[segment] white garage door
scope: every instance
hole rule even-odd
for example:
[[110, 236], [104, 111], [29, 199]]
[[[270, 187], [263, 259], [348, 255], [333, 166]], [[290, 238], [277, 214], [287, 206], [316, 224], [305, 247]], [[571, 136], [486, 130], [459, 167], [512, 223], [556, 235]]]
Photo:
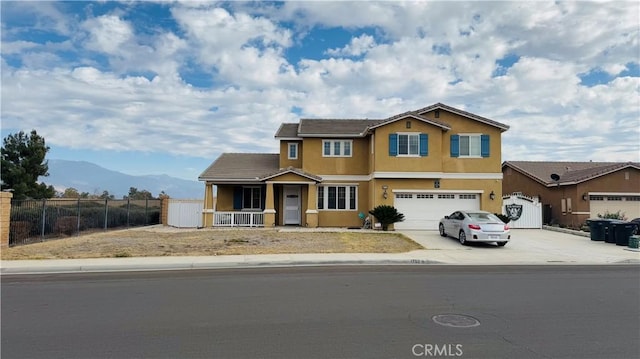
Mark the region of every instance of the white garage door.
[[400, 213], [404, 214], [406, 220], [394, 224], [395, 228], [400, 230], [405, 229], [419, 229], [436, 230], [440, 219], [446, 215], [458, 210], [476, 210], [480, 209], [480, 195], [471, 193], [395, 193], [395, 201], [394, 205]]

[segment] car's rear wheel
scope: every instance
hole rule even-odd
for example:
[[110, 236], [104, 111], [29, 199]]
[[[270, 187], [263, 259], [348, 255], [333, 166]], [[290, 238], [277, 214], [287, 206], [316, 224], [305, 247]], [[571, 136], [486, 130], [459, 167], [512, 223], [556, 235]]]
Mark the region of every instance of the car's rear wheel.
[[497, 242], [497, 245], [501, 247], [505, 246], [507, 243], [508, 242]]
[[459, 241], [462, 245], [466, 245], [466, 235], [464, 231], [462, 229], [459, 233], [459, 238], [458, 236]]
[[439, 232], [442, 237], [446, 237], [447, 236], [445, 232], [444, 226], [441, 222], [439, 225]]

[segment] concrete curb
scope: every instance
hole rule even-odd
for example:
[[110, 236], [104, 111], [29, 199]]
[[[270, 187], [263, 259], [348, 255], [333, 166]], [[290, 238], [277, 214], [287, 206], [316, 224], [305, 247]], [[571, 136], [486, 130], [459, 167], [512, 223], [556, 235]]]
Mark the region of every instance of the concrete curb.
[[590, 238], [590, 233], [588, 232], [578, 231], [565, 228], [555, 227], [553, 226], [543, 225], [543, 229], [551, 231], [580, 236]]
[[543, 262], [527, 261], [518, 261], [498, 263], [470, 262], [449, 263], [440, 261], [421, 259], [377, 259], [373, 260], [363, 259], [347, 259], [345, 260], [298, 260], [264, 261], [248, 261], [196, 262], [160, 263], [136, 264], [129, 263], [125, 264], [93, 264], [89, 263], [81, 264], [71, 264], [61, 263], [54, 265], [44, 265], [1, 267], [0, 272], [2, 276], [40, 274], [59, 274], [82, 273], [117, 272], [156, 271], [198, 270], [213, 269], [269, 268], [295, 267], [346, 266], [425, 266], [436, 265], [459, 266], [512, 266], [525, 265], [530, 266], [569, 265], [640, 265], [640, 260], [625, 260], [617, 262], [604, 263], [596, 262], [552, 261]]

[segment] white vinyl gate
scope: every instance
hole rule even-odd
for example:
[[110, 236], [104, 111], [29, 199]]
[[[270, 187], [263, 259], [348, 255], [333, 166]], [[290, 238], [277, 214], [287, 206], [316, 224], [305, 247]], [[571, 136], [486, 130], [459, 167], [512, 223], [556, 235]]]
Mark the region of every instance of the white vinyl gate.
[[198, 228], [202, 227], [202, 213], [204, 204], [204, 200], [189, 200], [169, 199], [167, 225], [180, 228]]
[[538, 199], [539, 198], [533, 198], [520, 194], [504, 195], [502, 213], [510, 217], [509, 228], [542, 228], [542, 206]]

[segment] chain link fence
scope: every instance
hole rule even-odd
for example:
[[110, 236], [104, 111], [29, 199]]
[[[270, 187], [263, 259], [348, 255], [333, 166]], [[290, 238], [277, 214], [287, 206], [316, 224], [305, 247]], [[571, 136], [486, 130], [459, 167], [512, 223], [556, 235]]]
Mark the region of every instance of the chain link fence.
[[32, 243], [78, 235], [82, 232], [109, 230], [159, 224], [161, 220], [161, 199], [134, 200], [94, 199], [47, 199], [45, 200], [12, 200], [11, 205], [9, 240], [9, 245], [12, 246]]

